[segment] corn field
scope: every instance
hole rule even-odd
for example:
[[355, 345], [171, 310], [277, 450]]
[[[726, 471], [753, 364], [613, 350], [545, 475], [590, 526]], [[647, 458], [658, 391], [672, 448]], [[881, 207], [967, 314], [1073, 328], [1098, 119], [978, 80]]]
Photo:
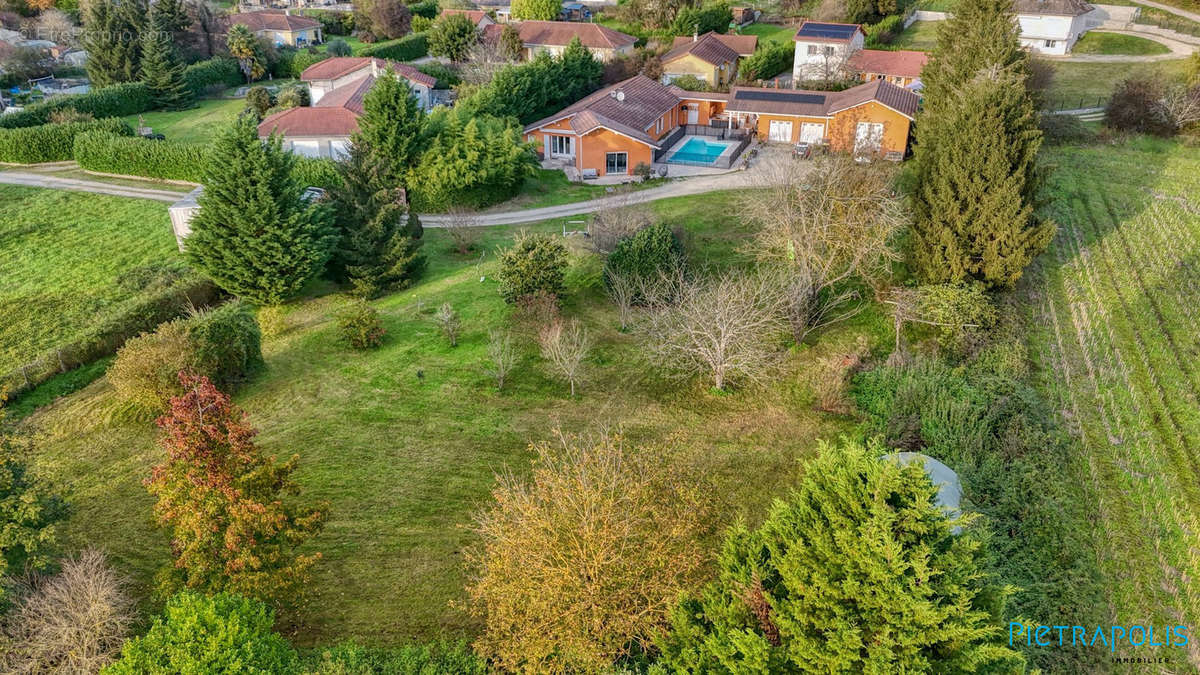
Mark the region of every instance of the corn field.
[[[1059, 151], [1051, 156], [1058, 165], [1050, 186], [1059, 232], [1051, 248], [1030, 274], [1031, 350], [1040, 367], [1042, 384], [1077, 443], [1075, 474], [1089, 487], [1094, 535], [1109, 594], [1108, 612], [1114, 625], [1196, 626], [1200, 620], [1200, 360], [1200, 151], [1172, 146], [1166, 150], [1150, 145], [1124, 148], [1089, 148]], [[1195, 672], [1200, 666], [1200, 648], [1193, 641], [1160, 672]]]

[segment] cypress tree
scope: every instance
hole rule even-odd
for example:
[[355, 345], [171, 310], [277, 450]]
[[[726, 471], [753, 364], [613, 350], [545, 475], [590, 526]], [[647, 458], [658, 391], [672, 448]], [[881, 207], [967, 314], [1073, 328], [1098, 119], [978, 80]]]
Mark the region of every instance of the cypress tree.
[[293, 176], [294, 156], [283, 151], [277, 135], [260, 142], [254, 116], [242, 115], [215, 138], [211, 157], [203, 172], [204, 191], [198, 201], [201, 208], [192, 222], [192, 232], [187, 241], [187, 258], [225, 290], [260, 305], [275, 305], [296, 294], [306, 282], [321, 272], [337, 239], [329, 223], [328, 209], [318, 204], [306, 204], [302, 198], [304, 188]]
[[363, 101], [363, 113], [359, 120], [359, 129], [356, 136], [355, 144], [367, 147], [370, 153], [387, 160], [386, 165], [380, 167], [388, 183], [394, 187], [402, 187], [405, 183], [404, 176], [422, 151], [424, 142], [423, 135], [425, 116], [410, 88], [389, 70], [385, 70], [377, 78]]
[[935, 501], [937, 490], [918, 463], [903, 467], [880, 457], [882, 448], [846, 442], [842, 447], [825, 447], [808, 467], [797, 491], [774, 505], [765, 523], [755, 531], [736, 525], [728, 535], [717, 562], [717, 578], [697, 596], [683, 598], [671, 616], [672, 630], [660, 643], [667, 672], [685, 673], [749, 672], [928, 673], [1023, 672], [1023, 657], [1003, 644], [1004, 632], [997, 624], [1006, 593], [983, 573], [983, 544], [966, 517], [952, 521]]
[[82, 45], [88, 54], [86, 70], [93, 87], [98, 88], [118, 83], [136, 81], [139, 76], [142, 45], [140, 37], [144, 24], [147, 6], [144, 0], [124, 0], [118, 4], [110, 0], [95, 0], [88, 4], [83, 20], [84, 28]]
[[1037, 194], [1043, 182], [1035, 161], [1042, 140], [1032, 99], [1025, 85], [1029, 76], [1028, 55], [1020, 47], [1017, 27], [1009, 0], [962, 0], [952, 18], [939, 27], [939, 42], [923, 74], [925, 105], [916, 127], [915, 161], [917, 173], [911, 258], [923, 283], [959, 283], [974, 279], [994, 287], [1014, 285], [1029, 262], [1048, 245], [1056, 226], [1036, 216]]
[[[192, 93], [183, 76], [184, 67], [175, 50], [171, 29], [173, 18], [160, 10], [161, 0], [153, 5], [150, 10], [147, 29], [143, 34], [142, 43], [141, 74], [142, 80], [151, 90], [159, 107], [168, 110], [180, 110], [190, 107], [193, 102]], [[170, 11], [169, 7], [164, 10]]]
[[350, 156], [339, 166], [342, 182], [334, 194], [339, 232], [339, 240], [331, 261], [331, 272], [336, 279], [352, 284], [354, 294], [370, 298], [382, 292], [407, 286], [424, 265], [424, 258], [418, 252], [421, 234], [420, 223], [412, 213], [407, 222], [401, 226], [407, 206], [403, 189], [389, 179], [390, 159], [379, 155], [371, 145], [362, 143], [359, 138], [351, 147]]

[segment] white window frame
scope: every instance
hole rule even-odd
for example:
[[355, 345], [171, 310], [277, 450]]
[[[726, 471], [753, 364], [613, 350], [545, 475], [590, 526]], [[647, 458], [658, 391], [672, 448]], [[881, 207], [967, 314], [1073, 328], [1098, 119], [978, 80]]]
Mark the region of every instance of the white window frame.
[[[855, 135], [855, 155], [875, 154], [882, 151], [882, 144], [885, 132], [883, 123], [873, 122], [858, 122], [856, 126]], [[870, 143], [872, 147], [863, 147], [866, 143]], [[863, 131], [864, 126], [868, 129], [864, 135]]]
[[[628, 152], [606, 152], [606, 174], [617, 174], [628, 173], [629, 168], [628, 161]], [[624, 168], [623, 172], [618, 166], [624, 163]]]
[[574, 157], [574, 138], [571, 136], [557, 135], [550, 135], [550, 152], [552, 157]]

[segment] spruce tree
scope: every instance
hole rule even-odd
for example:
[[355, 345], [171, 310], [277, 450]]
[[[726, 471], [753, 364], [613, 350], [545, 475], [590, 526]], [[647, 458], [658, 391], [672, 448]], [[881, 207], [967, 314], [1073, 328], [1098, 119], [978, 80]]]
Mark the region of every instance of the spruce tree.
[[146, 30], [142, 39], [141, 76], [143, 81], [153, 93], [158, 107], [167, 110], [180, 110], [190, 107], [193, 102], [193, 95], [183, 76], [184, 68], [175, 49], [171, 27], [174, 18], [162, 12], [171, 11], [169, 7], [160, 10], [161, 2], [156, 2], [150, 9]]
[[200, 209], [191, 224], [193, 230], [186, 242], [188, 259], [224, 289], [259, 305], [276, 305], [297, 293], [306, 282], [321, 272], [336, 241], [326, 206], [303, 202], [303, 186], [293, 178], [294, 155], [283, 151], [277, 135], [260, 142], [254, 116], [244, 114], [218, 135], [203, 174], [204, 191], [198, 200]]
[[418, 252], [421, 234], [419, 221], [412, 216], [409, 223], [402, 225], [407, 207], [403, 189], [389, 179], [391, 160], [382, 156], [369, 144], [355, 142], [346, 161], [339, 166], [342, 183], [334, 192], [339, 238], [331, 263], [331, 272], [336, 279], [352, 284], [354, 294], [370, 298], [385, 291], [407, 286], [424, 265], [424, 259]]
[[1017, 28], [1009, 0], [962, 0], [952, 18], [939, 27], [939, 41], [930, 62], [923, 71], [924, 110], [916, 126], [915, 158], [917, 177], [914, 211], [912, 259], [922, 283], [959, 283], [974, 279], [994, 287], [1014, 285], [1030, 261], [1048, 245], [1055, 226], [1036, 216], [1037, 195], [1042, 182], [1035, 159], [1042, 140], [1031, 95], [1025, 86], [1029, 75], [1028, 54], [1020, 48]]
[[423, 150], [425, 116], [410, 88], [388, 69], [379, 75], [363, 101], [363, 113], [359, 120], [359, 129], [355, 138], [355, 144], [367, 147], [370, 153], [388, 160], [387, 165], [378, 168], [383, 171], [389, 185], [402, 187], [405, 183], [404, 176]]
[[984, 575], [982, 542], [966, 518], [951, 520], [936, 501], [937, 490], [918, 462], [904, 467], [889, 459], [880, 459], [882, 448], [846, 442], [840, 447], [823, 447], [793, 494], [775, 503], [765, 523], [754, 532], [739, 524], [730, 531], [717, 561], [717, 579], [696, 596], [683, 598], [671, 616], [672, 630], [660, 643], [667, 672], [685, 673], [750, 672], [925, 673], [1022, 672], [1023, 657], [1003, 644], [1004, 634], [998, 622], [1006, 592]]
[[99, 88], [117, 83], [137, 81], [139, 77], [142, 46], [140, 38], [143, 29], [147, 6], [144, 0], [124, 0], [118, 3], [113, 0], [95, 0], [88, 4], [83, 19], [84, 27], [82, 45], [88, 54], [86, 69], [93, 88]]
[[956, 104], [929, 111], [922, 119], [922, 139], [926, 140], [919, 158], [920, 181], [916, 193], [913, 255], [919, 275], [926, 283], [960, 283], [974, 278], [994, 286], [1011, 287], [1020, 278], [1026, 266], [1048, 245], [1055, 231], [1054, 223], [1037, 218], [1034, 198], [1040, 182], [1035, 159], [1042, 140], [1036, 114], [1018, 70], [983, 70], [972, 80], [949, 91]]
[[582, 43], [579, 37], [574, 37], [563, 52], [561, 58], [562, 77], [556, 80], [562, 84], [561, 94], [565, 102], [572, 103], [595, 91], [601, 83], [604, 67]]

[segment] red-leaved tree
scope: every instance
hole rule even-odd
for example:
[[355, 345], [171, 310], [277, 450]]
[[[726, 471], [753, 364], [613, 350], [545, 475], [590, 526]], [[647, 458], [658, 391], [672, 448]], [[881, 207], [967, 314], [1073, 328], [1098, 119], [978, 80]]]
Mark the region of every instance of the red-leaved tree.
[[300, 555], [296, 548], [323, 527], [326, 504], [311, 508], [284, 501], [283, 496], [300, 492], [291, 475], [298, 459], [295, 455], [280, 465], [273, 456], [264, 456], [253, 442], [256, 431], [245, 422], [245, 413], [231, 404], [229, 396], [216, 389], [206, 377], [179, 373], [185, 393], [171, 399], [169, 412], [157, 420], [162, 432], [160, 444], [167, 454], [166, 461], [155, 467], [145, 485], [158, 500], [154, 510], [161, 524], [173, 527], [174, 569], [167, 570], [161, 582], [168, 593], [184, 587], [211, 593], [225, 591], [273, 602], [293, 600], [320, 554]]

